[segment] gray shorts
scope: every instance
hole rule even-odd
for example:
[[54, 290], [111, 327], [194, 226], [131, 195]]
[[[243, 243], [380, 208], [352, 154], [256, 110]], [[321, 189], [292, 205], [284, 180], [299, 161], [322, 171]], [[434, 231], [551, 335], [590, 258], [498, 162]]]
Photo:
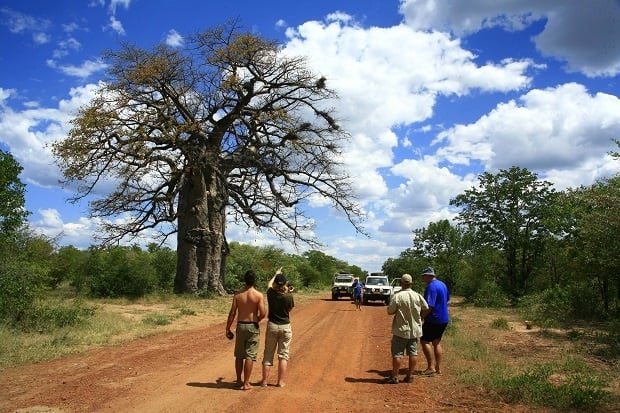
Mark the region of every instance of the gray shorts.
[[408, 356], [413, 356], [417, 355], [417, 348], [418, 338], [408, 339], [393, 335], [391, 343], [391, 353], [393, 358], [400, 358], [404, 357], [405, 351]]

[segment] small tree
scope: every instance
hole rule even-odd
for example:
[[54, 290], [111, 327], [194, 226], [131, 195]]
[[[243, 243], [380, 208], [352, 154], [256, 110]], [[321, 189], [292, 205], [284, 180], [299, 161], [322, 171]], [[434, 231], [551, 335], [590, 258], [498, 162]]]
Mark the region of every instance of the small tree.
[[10, 153], [0, 150], [0, 238], [7, 237], [19, 230], [25, 222], [29, 214], [25, 209], [25, 185], [19, 180], [19, 175], [23, 169]]
[[584, 278], [592, 283], [594, 288], [598, 291], [603, 311], [607, 314], [617, 312], [620, 307], [620, 175], [598, 182], [589, 187], [569, 191], [568, 196], [573, 206], [574, 222], [572, 233], [573, 258], [579, 262], [578, 275], [580, 280]]
[[228, 249], [225, 235], [226, 217], [255, 229], [265, 228], [290, 241], [317, 244], [310, 230], [313, 224], [304, 216], [308, 198], [324, 199], [342, 211], [358, 231], [360, 210], [352, 200], [350, 181], [339, 165], [341, 144], [349, 135], [339, 127], [332, 109], [326, 105], [337, 96], [326, 85], [326, 79], [309, 71], [304, 58], [286, 55], [276, 43], [242, 31], [233, 23], [192, 36], [182, 51], [162, 45], [150, 51], [129, 45], [105, 55], [110, 66], [108, 82], [102, 84], [95, 98], [80, 111], [67, 138], [53, 144], [53, 152], [68, 182], [80, 183], [74, 201], [93, 193], [96, 185], [109, 178], [113, 178], [116, 190], [90, 203], [91, 215], [107, 218], [130, 213], [131, 219], [124, 223], [108, 221], [105, 225], [104, 243], [112, 243], [154, 228], [163, 239], [176, 232], [177, 246], [176, 292], [193, 292], [202, 289], [223, 293], [225, 261]]

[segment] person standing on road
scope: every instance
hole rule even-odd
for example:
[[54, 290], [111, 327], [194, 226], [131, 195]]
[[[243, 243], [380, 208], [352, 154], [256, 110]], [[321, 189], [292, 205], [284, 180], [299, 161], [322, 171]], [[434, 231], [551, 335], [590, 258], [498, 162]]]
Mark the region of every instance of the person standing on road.
[[269, 376], [275, 353], [277, 348], [278, 360], [278, 373], [277, 386], [282, 387], [286, 386], [284, 380], [288, 364], [290, 347], [292, 339], [292, 330], [289, 316], [290, 312], [294, 306], [294, 300], [289, 288], [286, 277], [281, 272], [281, 267], [268, 283], [267, 296], [269, 310], [268, 313], [268, 320], [263, 359], [262, 377], [261, 386], [267, 386]]
[[429, 307], [422, 295], [411, 289], [412, 281], [412, 276], [409, 274], [403, 274], [400, 281], [402, 289], [394, 294], [391, 299], [387, 309], [387, 313], [394, 316], [392, 322], [392, 337], [391, 344], [392, 366], [391, 376], [385, 379], [385, 383], [397, 384], [401, 361], [404, 356], [405, 352], [408, 356], [408, 372], [403, 381], [409, 383], [413, 382], [413, 377], [415, 370], [418, 338], [422, 335], [422, 321], [429, 311]]
[[263, 294], [255, 289], [256, 275], [251, 269], [244, 274], [245, 287], [239, 291], [234, 295], [226, 326], [226, 337], [232, 339], [234, 335], [231, 331], [232, 324], [237, 314], [236, 337], [234, 353], [235, 359], [236, 381], [240, 389], [248, 391], [251, 387], [249, 382], [253, 367], [253, 363], [256, 361], [258, 350], [260, 337], [259, 322], [265, 317], [267, 313]]
[[361, 310], [361, 306], [363, 290], [363, 283], [358, 280], [360, 279], [356, 278], [355, 277], [354, 282], [352, 285], [352, 289], [353, 297], [355, 304], [357, 310]]
[[419, 374], [429, 376], [441, 373], [440, 366], [443, 354], [443, 350], [441, 342], [443, 334], [449, 322], [448, 303], [450, 299], [449, 291], [445, 283], [437, 279], [433, 267], [428, 267], [423, 270], [422, 275], [424, 281], [427, 285], [424, 293], [424, 297], [430, 307], [430, 311], [424, 320], [422, 336], [420, 340], [423, 352], [425, 356], [427, 365], [426, 369]]

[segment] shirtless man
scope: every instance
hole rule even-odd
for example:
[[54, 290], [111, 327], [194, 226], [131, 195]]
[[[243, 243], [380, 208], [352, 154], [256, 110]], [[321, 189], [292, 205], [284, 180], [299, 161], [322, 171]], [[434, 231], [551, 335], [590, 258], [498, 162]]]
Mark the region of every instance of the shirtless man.
[[244, 276], [246, 286], [234, 295], [226, 326], [226, 336], [232, 339], [231, 326], [238, 312], [236, 331], [235, 351], [234, 349], [235, 361], [236, 379], [239, 387], [243, 390], [249, 390], [251, 387], [249, 382], [253, 367], [253, 364], [257, 357], [260, 336], [259, 323], [266, 315], [266, 308], [263, 294], [255, 289], [256, 275], [253, 271], [247, 271]]

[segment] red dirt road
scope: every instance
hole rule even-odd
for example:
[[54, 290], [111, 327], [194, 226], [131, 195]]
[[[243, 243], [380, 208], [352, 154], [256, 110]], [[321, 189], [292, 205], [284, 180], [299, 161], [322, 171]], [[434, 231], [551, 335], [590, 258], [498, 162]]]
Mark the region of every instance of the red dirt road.
[[[257, 413], [290, 412], [366, 412], [412, 410], [425, 412], [524, 411], [484, 400], [484, 396], [475, 390], [456, 388], [449, 369], [450, 361], [449, 342], [446, 342], [445, 371], [443, 375], [429, 378], [416, 377], [413, 384], [388, 385], [380, 383], [391, 368], [389, 349], [391, 319], [383, 305], [364, 306], [362, 311], [356, 311], [354, 305], [343, 299], [337, 302], [315, 298], [303, 302], [291, 312], [293, 339], [286, 388], [275, 387], [277, 367], [271, 373], [272, 385], [265, 388], [255, 387], [248, 391], [237, 390], [235, 386], [233, 343], [224, 337], [225, 320], [203, 328], [164, 334], [137, 340], [121, 346], [98, 349], [85, 355], [8, 369], [0, 373], [0, 412], [236, 412], [249, 411]], [[252, 375], [252, 384], [261, 380], [262, 347]], [[426, 367], [420, 358], [418, 368]], [[263, 321], [261, 331], [266, 327]]]

